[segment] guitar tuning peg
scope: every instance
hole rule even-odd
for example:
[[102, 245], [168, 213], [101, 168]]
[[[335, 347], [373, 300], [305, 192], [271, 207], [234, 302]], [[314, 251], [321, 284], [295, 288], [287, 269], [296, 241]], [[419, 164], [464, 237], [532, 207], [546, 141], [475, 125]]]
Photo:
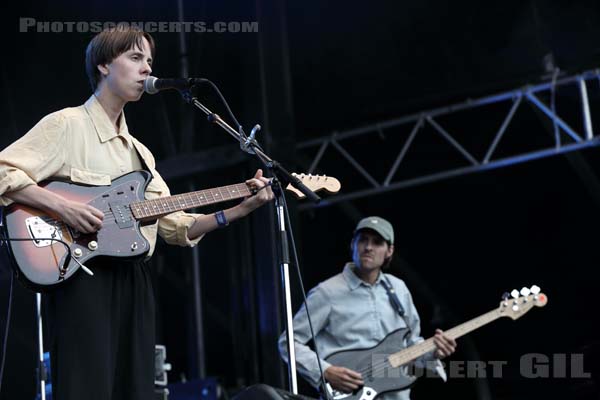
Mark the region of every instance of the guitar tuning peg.
[[511, 296], [515, 299], [517, 299], [519, 296], [519, 291], [515, 289], [511, 291]]
[[508, 292], [504, 292], [502, 295], [502, 299], [505, 301], [509, 299], [510, 295]]
[[523, 287], [520, 292], [521, 295], [524, 296], [528, 296], [531, 292], [529, 288], [525, 287]]
[[530, 289], [530, 292], [534, 294], [535, 295], [537, 295], [541, 290], [537, 285], [533, 285]]

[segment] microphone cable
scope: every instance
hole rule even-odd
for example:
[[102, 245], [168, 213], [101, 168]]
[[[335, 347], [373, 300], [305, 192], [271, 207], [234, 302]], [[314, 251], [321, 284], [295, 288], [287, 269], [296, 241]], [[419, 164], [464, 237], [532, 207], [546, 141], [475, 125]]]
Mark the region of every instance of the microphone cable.
[[[306, 293], [304, 286], [296, 247], [293, 232], [291, 228], [291, 223], [289, 215], [289, 211], [285, 195], [282, 189], [282, 195], [281, 195], [285, 218], [288, 228], [289, 226], [288, 233], [290, 240], [292, 251], [294, 257], [295, 267], [300, 287], [304, 302], [311, 335], [314, 345], [314, 349], [317, 359], [321, 380], [322, 391], [327, 400], [330, 400], [330, 395], [327, 389], [323, 370], [321, 360], [316, 343], [316, 339], [309, 310], [308, 309]], [[230, 117], [238, 128], [238, 131], [246, 136], [241, 125], [239, 123], [229, 106], [226, 100], [216, 85], [208, 79], [203, 79], [201, 83], [208, 83], [210, 86], [216, 93], [224, 105]], [[263, 189], [272, 184], [269, 184], [260, 189]], [[255, 143], [256, 146], [261, 147]]]
[[[305, 306], [306, 313], [312, 339], [314, 346], [314, 351], [317, 359], [321, 380], [322, 392], [327, 400], [331, 400], [327, 387], [318, 348], [307, 301], [306, 293], [303, 282], [296, 246], [293, 232], [291, 228], [291, 224], [287, 202], [283, 191], [281, 197], [287, 226], [289, 227], [288, 231], [288, 235], [290, 239], [291, 247], [294, 258], [296, 272], [297, 274], [299, 283]], [[289, 361], [289, 354], [288, 356], [288, 363]]]
[[[245, 138], [248, 138], [244, 131], [242, 125], [238, 121], [225, 98], [217, 86], [211, 80], [204, 78], [199, 80], [198, 84], [208, 84], [214, 91], [224, 106], [230, 119], [233, 121], [239, 133]], [[254, 146], [255, 146], [262, 150], [260, 146], [256, 141], [252, 141]], [[187, 97], [184, 93], [184, 99]]]
[[242, 130], [242, 126], [239, 123], [237, 119], [231, 109], [228, 103], [217, 86], [210, 80], [205, 78], [204, 77], [200, 83], [206, 83], [212, 88], [219, 98], [225, 107], [227, 112], [229, 116], [233, 121], [238, 129], [238, 130]]

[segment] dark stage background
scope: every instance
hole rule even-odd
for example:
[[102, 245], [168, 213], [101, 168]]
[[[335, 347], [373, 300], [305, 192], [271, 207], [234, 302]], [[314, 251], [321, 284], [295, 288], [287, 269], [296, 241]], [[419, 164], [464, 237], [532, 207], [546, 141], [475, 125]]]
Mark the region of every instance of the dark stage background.
[[[186, 33], [187, 57], [181, 58], [179, 33], [153, 33], [158, 46], [153, 75], [160, 77], [181, 77], [181, 61], [188, 61], [189, 76], [206, 77], [217, 83], [247, 132], [256, 122], [264, 126], [258, 137], [273, 156], [294, 171], [307, 167], [295, 150], [296, 142], [546, 80], [548, 59], [566, 75], [600, 67], [600, 4], [596, 1], [547, 1], [535, 0], [492, 2], [423, 0], [411, 2], [236, 1], [218, 2], [183, 0], [184, 21], [259, 21], [258, 33]], [[598, 227], [600, 223], [599, 150], [592, 148], [339, 203], [327, 207], [299, 210], [295, 198], [289, 201], [306, 289], [340, 271], [349, 256], [350, 233], [360, 217], [376, 214], [389, 219], [395, 225], [397, 242], [392, 272], [407, 282], [421, 314], [423, 336], [431, 336], [436, 327], [447, 328], [497, 307], [501, 293], [537, 283], [549, 297], [549, 304], [515, 321], [501, 320], [461, 339], [453, 360], [506, 360], [502, 378], [477, 379], [455, 378], [445, 384], [429, 378], [417, 384], [412, 398], [513, 399], [545, 398], [598, 399], [600, 338], [597, 320]], [[156, 282], [159, 342], [167, 347], [171, 383], [208, 376], [218, 378], [230, 393], [257, 382], [286, 388], [286, 372], [276, 352], [276, 339], [282, 328], [279, 276], [271, 230], [275, 222], [268, 208], [204, 238], [196, 252], [160, 244], [152, 261]], [[83, 103], [90, 94], [84, 67], [84, 50], [93, 33], [19, 32], [19, 18], [31, 17], [43, 21], [178, 21], [177, 2], [91, 0], [86, 2], [18, 3], [2, 16], [3, 47], [0, 71], [0, 149], [21, 136], [43, 116], [58, 109]], [[177, 93], [166, 92], [127, 106], [129, 130], [152, 150], [174, 193], [244, 181], [258, 166], [253, 160], [238, 154], [230, 137], [183, 103]], [[16, 283], [1, 394], [1, 399], [32, 399], [35, 395], [35, 296]], [[555, 354], [583, 354], [586, 378], [526, 378], [518, 368], [521, 356], [538, 352], [552, 359]], [[382, 152], [395, 141], [386, 135], [371, 135], [356, 149], [358, 158], [378, 172]], [[533, 113], [509, 130], [507, 146], [528, 147], [526, 132], [552, 141]], [[340, 177], [343, 192], [361, 178], [342, 159], [325, 163], [320, 172]], [[0, 285], [0, 334], [4, 335], [10, 274], [3, 258]], [[577, 122], [578, 97], [557, 94], [557, 107]], [[424, 138], [419, 144], [425, 152], [424, 164], [444, 161], [435, 141]], [[488, 117], [478, 113], [455, 117], [454, 123], [477, 128]], [[594, 127], [597, 123], [600, 84], [588, 87]], [[221, 116], [226, 114], [213, 93], [203, 88], [200, 97]], [[202, 315], [199, 329], [194, 312], [194, 282], [199, 282]], [[294, 311], [302, 298], [293, 273]], [[200, 274], [196, 279], [192, 267], [194, 255], [199, 256]], [[315, 396], [311, 388], [302, 383], [302, 393]]]

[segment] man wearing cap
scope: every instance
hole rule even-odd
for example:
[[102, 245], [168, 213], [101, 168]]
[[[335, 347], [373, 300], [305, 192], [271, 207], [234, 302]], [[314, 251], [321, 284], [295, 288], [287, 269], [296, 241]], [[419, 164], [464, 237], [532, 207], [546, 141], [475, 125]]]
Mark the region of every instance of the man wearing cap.
[[[342, 350], [364, 349], [373, 347], [379, 343], [390, 333], [406, 327], [411, 331], [403, 344], [407, 347], [422, 341], [420, 334], [420, 320], [409, 290], [403, 281], [389, 274], [384, 274], [381, 270], [389, 265], [394, 251], [394, 233], [392, 225], [385, 219], [375, 216], [362, 219], [356, 227], [351, 243], [352, 261], [346, 264], [342, 272], [323, 282], [309, 292], [306, 302], [296, 314], [293, 321], [297, 370], [317, 389], [320, 384], [320, 374], [316, 353], [306, 344], [312, 339], [305, 308], [309, 308], [315, 336], [315, 343], [318, 349], [325, 378], [334, 389], [344, 392], [351, 392], [364, 384], [360, 373], [341, 366], [332, 365], [325, 360], [329, 355]], [[455, 352], [456, 342], [437, 329], [434, 338], [436, 349], [416, 360], [416, 367], [429, 369], [446, 381], [446, 375], [440, 360]], [[410, 389], [387, 393], [379, 397], [388, 400], [409, 399]], [[285, 331], [278, 341], [281, 356], [287, 362], [287, 347]], [[386, 287], [396, 295], [397, 301], [392, 298]]]

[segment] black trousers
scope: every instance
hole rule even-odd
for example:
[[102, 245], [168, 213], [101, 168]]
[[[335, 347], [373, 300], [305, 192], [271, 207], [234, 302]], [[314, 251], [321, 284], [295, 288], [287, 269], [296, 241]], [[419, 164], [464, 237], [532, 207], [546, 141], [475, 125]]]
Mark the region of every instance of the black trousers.
[[100, 260], [86, 265], [95, 273], [92, 277], [80, 270], [65, 286], [45, 295], [50, 344], [53, 396], [54, 400], [143, 400], [152, 399], [154, 390], [155, 306], [151, 276], [145, 263], [139, 262], [127, 262], [111, 259]]

